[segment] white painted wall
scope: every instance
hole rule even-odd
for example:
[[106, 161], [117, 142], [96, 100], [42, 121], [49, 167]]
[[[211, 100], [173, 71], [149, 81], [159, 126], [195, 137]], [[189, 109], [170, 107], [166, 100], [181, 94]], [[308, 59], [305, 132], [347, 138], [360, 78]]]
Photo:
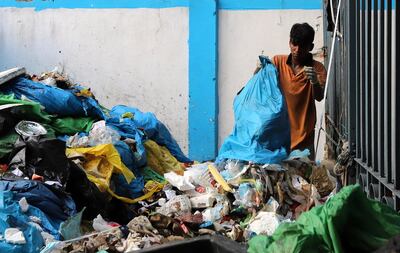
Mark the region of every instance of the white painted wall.
[[188, 139], [188, 42], [188, 8], [150, 9], [49, 9], [38, 12], [28, 8], [0, 8], [0, 71], [17, 66], [25, 66], [30, 73], [39, 73], [53, 69], [56, 65], [63, 65], [66, 73], [78, 83], [92, 88], [97, 98], [104, 106], [109, 107], [119, 104], [131, 105], [143, 111], [154, 112], [159, 119], [167, 125], [185, 153], [187, 153]]
[[[39, 73], [53, 69], [56, 65], [62, 65], [66, 73], [75, 81], [91, 88], [101, 103], [107, 107], [119, 104], [135, 106], [144, 111], [154, 112], [159, 119], [167, 125], [183, 150], [187, 154], [188, 138], [188, 20], [188, 8], [145, 9], [50, 9], [39, 11], [27, 8], [0, 8], [0, 71], [17, 66], [25, 66], [30, 73]], [[235, 94], [250, 78], [256, 65], [258, 55], [263, 51], [265, 55], [287, 54], [289, 50], [288, 46], [289, 32], [292, 25], [297, 22], [309, 22], [316, 30], [315, 53], [323, 46], [322, 27], [322, 10], [220, 10], [219, 15], [219, 145], [233, 129], [233, 114], [232, 105]]]
[[[239, 11], [221, 10], [219, 13], [219, 74], [218, 78], [219, 88], [219, 147], [225, 138], [232, 132], [234, 122], [233, 109], [233, 100], [237, 92], [245, 85], [252, 75], [256, 66], [258, 56], [263, 50], [265, 55], [271, 57], [278, 54], [289, 54], [289, 35], [292, 24], [297, 23], [308, 22], [316, 30], [314, 54], [320, 51], [323, 46], [323, 14], [322, 10], [263, 10]], [[322, 143], [317, 154], [317, 158], [321, 158], [323, 145]], [[320, 103], [317, 106], [317, 118], [322, 109]], [[322, 62], [323, 58], [314, 58]], [[320, 140], [324, 141], [326, 137], [322, 136]]]

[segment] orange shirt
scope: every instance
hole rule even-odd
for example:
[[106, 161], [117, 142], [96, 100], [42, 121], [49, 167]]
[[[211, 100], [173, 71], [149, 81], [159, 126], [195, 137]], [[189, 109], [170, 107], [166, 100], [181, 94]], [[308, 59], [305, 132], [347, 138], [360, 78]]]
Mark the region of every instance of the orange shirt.
[[[276, 55], [272, 60], [278, 71], [281, 88], [286, 100], [291, 130], [291, 149], [302, 149], [313, 147], [314, 143], [314, 132], [316, 121], [315, 95], [317, 91], [320, 97], [317, 99], [321, 101], [321, 90], [323, 94], [323, 89], [321, 86], [320, 90], [316, 91], [310, 81], [306, 77], [303, 71], [300, 72], [295, 75], [291, 67], [291, 55]], [[310, 59], [306, 65], [314, 67], [321, 85], [325, 85], [326, 77], [326, 71], [324, 66], [319, 62], [312, 59], [312, 55], [310, 55]]]

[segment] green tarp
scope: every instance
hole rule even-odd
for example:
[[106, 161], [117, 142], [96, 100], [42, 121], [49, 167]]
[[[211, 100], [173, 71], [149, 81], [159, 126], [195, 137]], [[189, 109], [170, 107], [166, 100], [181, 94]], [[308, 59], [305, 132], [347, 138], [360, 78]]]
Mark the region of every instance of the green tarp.
[[74, 118], [70, 117], [65, 117], [67, 118], [58, 118], [53, 120], [50, 124], [57, 134], [62, 135], [73, 135], [79, 132], [88, 132], [91, 130], [92, 126], [95, 121], [94, 119], [87, 117]]
[[308, 212], [303, 213], [295, 223], [284, 223], [279, 226], [273, 235], [269, 237], [261, 235], [250, 239], [248, 253], [280, 252], [305, 252], [309, 253], [318, 252], [372, 252], [385, 244], [393, 236], [400, 234], [400, 215], [389, 207], [376, 201], [368, 199], [359, 185], [354, 185], [343, 188], [340, 192], [330, 199], [323, 205], [312, 209]]
[[[13, 95], [4, 95], [0, 94], [0, 105], [15, 104], [21, 104], [11, 109], [13, 112], [12, 114], [22, 120], [29, 120], [41, 123], [48, 130], [47, 138], [55, 138], [56, 135], [73, 135], [79, 132], [89, 132], [95, 120], [89, 117], [81, 117], [75, 118], [69, 117], [59, 118], [53, 115], [50, 115], [43, 111], [39, 103], [28, 101], [15, 99]], [[13, 129], [7, 134], [0, 137], [0, 158], [2, 158], [9, 154], [13, 149], [14, 144], [19, 136]]]
[[7, 95], [1, 94], [0, 97], [0, 105], [13, 104], [21, 104], [21, 105], [12, 109], [13, 111], [13, 115], [18, 115], [18, 117], [22, 120], [30, 120], [45, 123], [50, 123], [51, 121], [51, 116], [48, 114], [42, 111], [41, 105], [35, 102], [27, 101], [23, 100], [15, 99], [13, 95]]

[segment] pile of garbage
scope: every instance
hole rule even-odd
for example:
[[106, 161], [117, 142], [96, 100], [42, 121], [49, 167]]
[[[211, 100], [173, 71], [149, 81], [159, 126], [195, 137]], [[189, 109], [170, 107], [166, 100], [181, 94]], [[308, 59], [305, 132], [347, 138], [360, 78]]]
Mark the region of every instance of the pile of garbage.
[[185, 156], [165, 125], [151, 113], [144, 113], [133, 107], [118, 105], [110, 109], [101, 106], [90, 90], [72, 82], [57, 69], [39, 76], [27, 75], [23, 69], [15, 69], [0, 77], [0, 214], [0, 251], [27, 252], [128, 252], [166, 243], [207, 234], [220, 234], [239, 242], [246, 242], [257, 234], [271, 235], [281, 222], [292, 222], [303, 212], [322, 204], [335, 193], [336, 183], [326, 168], [307, 159], [308, 151], [294, 151], [279, 164], [262, 164], [230, 159], [223, 159], [217, 162], [193, 162]]

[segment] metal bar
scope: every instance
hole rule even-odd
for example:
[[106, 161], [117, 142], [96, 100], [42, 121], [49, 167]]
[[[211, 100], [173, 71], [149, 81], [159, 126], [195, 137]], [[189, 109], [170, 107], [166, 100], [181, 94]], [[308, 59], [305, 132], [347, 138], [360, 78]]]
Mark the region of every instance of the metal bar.
[[355, 161], [359, 166], [363, 168], [377, 180], [379, 181], [387, 188], [392, 192], [393, 196], [397, 196], [400, 197], [400, 191], [396, 189], [395, 188], [394, 184], [386, 182], [385, 178], [380, 177], [379, 173], [375, 172], [374, 170], [360, 159], [355, 159]]
[[391, 54], [392, 28], [392, 17], [391, 6], [392, 0], [385, 0], [385, 48], [384, 81], [384, 130], [384, 162], [385, 170], [387, 177], [387, 182], [392, 183], [393, 181], [392, 173], [391, 146], [392, 139], [391, 132], [391, 74], [391, 70], [392, 58]]
[[384, 5], [384, 1], [380, 0], [379, 6], [378, 33], [378, 74], [377, 72], [378, 80], [378, 116], [377, 123], [378, 121], [377, 138], [377, 142], [378, 140], [377, 146], [378, 158], [377, 156], [378, 163], [377, 165], [379, 169], [381, 177], [385, 177], [387, 174], [384, 167], [384, 115], [384, 66], [385, 62], [384, 51], [384, 38], [385, 34], [384, 29], [385, 28], [384, 21], [384, 14], [385, 10]]
[[359, 74], [360, 80], [360, 115], [360, 129], [359, 127], [360, 133], [360, 152], [362, 161], [366, 161], [365, 142], [365, 105], [365, 88], [364, 84], [365, 80], [365, 28], [365, 0], [361, 0], [360, 17], [361, 15], [360, 38], [360, 76]]
[[366, 57], [365, 62], [366, 66], [365, 79], [365, 90], [366, 98], [365, 102], [366, 126], [366, 131], [365, 135], [366, 141], [366, 162], [369, 167], [371, 164], [371, 148], [372, 146], [371, 139], [372, 141], [371, 134], [371, 80], [370, 76], [371, 70], [371, 12], [371, 0], [367, 0], [366, 16], [366, 42], [365, 51]]
[[[398, 128], [400, 125], [400, 102], [398, 97], [400, 94], [400, 90], [396, 84], [398, 79], [397, 76], [400, 70], [399, 61], [399, 51], [396, 46], [398, 41], [400, 16], [400, 12], [398, 6], [394, 6], [395, 12], [395, 18], [394, 22], [395, 26], [394, 34], [393, 38], [394, 38], [392, 46], [393, 53], [392, 54], [394, 58], [392, 62], [392, 66], [393, 70], [392, 75], [392, 103], [392, 137], [393, 135], [392, 152], [393, 162], [392, 167], [394, 170], [394, 181], [395, 189], [400, 189], [400, 173], [399, 169], [400, 163], [400, 146], [400, 134]], [[398, 2], [396, 0], [396, 5]]]
[[354, 15], [356, 11], [356, 1], [345, 1], [343, 20], [346, 22], [342, 22], [344, 35], [343, 45], [344, 53], [342, 56], [342, 67], [345, 74], [342, 77], [343, 88], [342, 89], [344, 94], [343, 99], [343, 104], [340, 111], [344, 113], [343, 118], [345, 121], [345, 128], [336, 129], [343, 131], [339, 133], [339, 139], [348, 139], [351, 152], [354, 154], [356, 138], [355, 134], [356, 124], [356, 99], [354, 99], [356, 87], [356, 71], [354, 70], [356, 63], [356, 31], [355, 27], [356, 23], [356, 16]]
[[355, 54], [356, 62], [356, 69], [355, 74], [356, 80], [354, 84], [356, 88], [355, 96], [356, 104], [356, 113], [355, 117], [356, 121], [356, 152], [355, 156], [357, 157], [361, 157], [361, 149], [360, 144], [361, 146], [360, 131], [361, 133], [360, 126], [360, 24], [361, 26], [360, 17], [360, 4], [361, 6], [360, 0], [356, 0], [356, 8], [355, 13], [356, 21], [355, 19], [356, 39], [356, 56]]
[[371, 163], [372, 167], [375, 171], [379, 171], [378, 164], [378, 139], [378, 119], [377, 121], [378, 113], [378, 74], [377, 76], [378, 68], [378, 0], [373, 0], [371, 8], [371, 35], [372, 39], [371, 42], [371, 70], [370, 74], [371, 86], [370, 92], [371, 102], [371, 136], [370, 134], [371, 142]]

